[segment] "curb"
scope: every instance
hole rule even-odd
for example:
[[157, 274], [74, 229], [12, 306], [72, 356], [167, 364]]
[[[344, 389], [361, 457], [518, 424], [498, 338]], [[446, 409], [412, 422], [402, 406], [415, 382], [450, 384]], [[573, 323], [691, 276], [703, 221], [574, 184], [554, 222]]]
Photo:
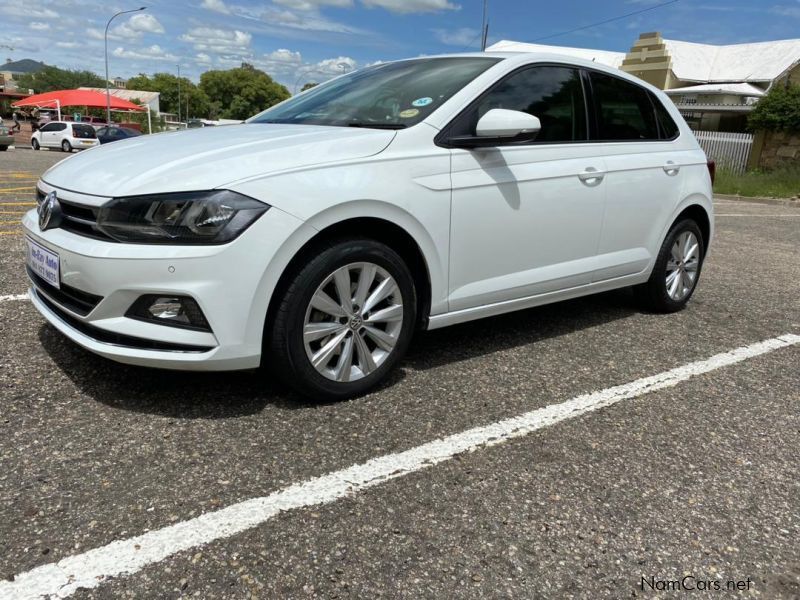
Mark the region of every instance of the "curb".
[[800, 207], [800, 200], [794, 200], [786, 198], [749, 197], [745, 196], [725, 194], [715, 194], [713, 195], [715, 199], [736, 201], [749, 202], [760, 204], [778, 205], [787, 206], [793, 206]]

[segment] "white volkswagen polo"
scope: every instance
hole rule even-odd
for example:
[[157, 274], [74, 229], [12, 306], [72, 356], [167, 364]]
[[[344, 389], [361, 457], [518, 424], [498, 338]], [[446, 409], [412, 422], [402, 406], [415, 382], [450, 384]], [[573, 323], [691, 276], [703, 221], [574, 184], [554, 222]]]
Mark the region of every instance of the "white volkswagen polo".
[[677, 110], [663, 93], [638, 79], [594, 63], [548, 54], [468, 54], [414, 59], [378, 65], [342, 76], [290, 99], [238, 125], [139, 137], [72, 157], [46, 172], [38, 184], [39, 209], [25, 216], [31, 300], [50, 323], [82, 347], [120, 362], [177, 369], [224, 370], [266, 366], [302, 393], [320, 398], [343, 398], [362, 393], [384, 378], [403, 356], [416, 329], [429, 329], [630, 285], [652, 310], [669, 312], [682, 308], [694, 292], [713, 231], [710, 164]]

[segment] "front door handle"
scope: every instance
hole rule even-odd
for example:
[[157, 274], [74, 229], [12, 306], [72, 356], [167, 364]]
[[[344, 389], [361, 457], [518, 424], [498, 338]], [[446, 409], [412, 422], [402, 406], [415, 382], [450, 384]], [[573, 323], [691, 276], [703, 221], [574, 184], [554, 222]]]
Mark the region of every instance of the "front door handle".
[[589, 186], [597, 185], [602, 182], [605, 175], [605, 171], [600, 171], [593, 167], [588, 167], [582, 172], [578, 173], [578, 178], [584, 183]]
[[672, 161], [668, 161], [664, 164], [663, 168], [665, 172], [669, 176], [673, 176], [677, 175], [680, 169], [679, 165]]

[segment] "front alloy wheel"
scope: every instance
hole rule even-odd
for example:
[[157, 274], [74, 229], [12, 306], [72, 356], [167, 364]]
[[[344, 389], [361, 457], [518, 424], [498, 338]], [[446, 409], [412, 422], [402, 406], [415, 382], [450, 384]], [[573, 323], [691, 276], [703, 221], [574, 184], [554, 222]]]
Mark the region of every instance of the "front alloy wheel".
[[402, 357], [410, 341], [416, 321], [416, 292], [413, 278], [406, 263], [391, 247], [371, 239], [347, 239], [330, 243], [315, 249], [309, 258], [297, 266], [278, 291], [270, 329], [266, 331], [270, 364], [274, 373], [299, 392], [314, 399], [339, 400], [362, 394], [381, 381]]
[[360, 262], [340, 267], [322, 282], [312, 297], [306, 311], [303, 333], [306, 354], [317, 372], [329, 379], [339, 382], [355, 381], [368, 375], [380, 367], [396, 347], [403, 323], [403, 301], [397, 283], [387, 271], [374, 263]]

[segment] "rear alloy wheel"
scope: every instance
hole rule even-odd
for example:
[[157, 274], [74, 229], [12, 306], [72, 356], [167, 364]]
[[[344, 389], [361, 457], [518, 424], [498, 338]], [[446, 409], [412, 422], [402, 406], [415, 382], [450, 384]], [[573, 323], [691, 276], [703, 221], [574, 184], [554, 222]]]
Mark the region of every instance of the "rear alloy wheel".
[[275, 317], [270, 342], [277, 373], [290, 385], [303, 394], [316, 399], [343, 399], [363, 393], [381, 380], [404, 354], [411, 337], [416, 317], [416, 296], [411, 275], [401, 258], [391, 248], [372, 240], [355, 240], [335, 244], [325, 249], [298, 272], [287, 289]]
[[32, 139], [31, 142], [32, 149], [35, 151], [37, 151], [40, 149], [40, 145], [38, 141], [36, 139]]
[[659, 312], [674, 312], [683, 308], [691, 297], [697, 285], [705, 253], [702, 233], [694, 220], [686, 219], [674, 225], [664, 240], [650, 278], [647, 283], [637, 286], [636, 292], [647, 308]]
[[72, 152], [73, 148], [68, 140], [63, 140], [61, 146], [62, 151], [65, 152]]

